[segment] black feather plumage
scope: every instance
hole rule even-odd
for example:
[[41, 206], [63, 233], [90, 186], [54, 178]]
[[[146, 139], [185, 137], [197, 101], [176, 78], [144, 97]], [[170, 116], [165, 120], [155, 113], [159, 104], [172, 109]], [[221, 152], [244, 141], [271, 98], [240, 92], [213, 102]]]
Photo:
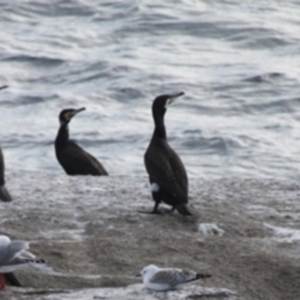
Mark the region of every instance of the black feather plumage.
[[144, 163], [149, 176], [150, 185], [156, 185], [158, 189], [151, 192], [155, 203], [152, 213], [159, 213], [158, 208], [159, 204], [163, 202], [173, 207], [172, 210], [177, 209], [179, 213], [186, 215], [190, 215], [192, 214], [188, 206], [188, 177], [184, 166], [180, 158], [172, 148], [168, 144], [164, 121], [164, 117], [166, 110], [166, 106], [174, 101], [174, 99], [184, 94], [182, 92], [175, 95], [163, 95], [156, 98], [153, 103], [152, 108], [153, 117], [155, 125], [154, 133], [144, 156]]
[[62, 111], [59, 116], [60, 126], [55, 142], [55, 150], [57, 159], [65, 171], [69, 175], [108, 175], [107, 171], [99, 161], [93, 156], [87, 152], [78, 145], [73, 141], [69, 139], [68, 125], [72, 118], [79, 112], [84, 110], [84, 108], [74, 110], [76, 109], [66, 109]]

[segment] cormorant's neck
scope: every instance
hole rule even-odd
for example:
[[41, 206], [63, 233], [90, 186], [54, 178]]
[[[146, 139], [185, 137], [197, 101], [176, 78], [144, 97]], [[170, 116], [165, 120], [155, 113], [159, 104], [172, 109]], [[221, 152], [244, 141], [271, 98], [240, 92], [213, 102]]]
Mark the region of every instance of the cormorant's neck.
[[162, 139], [166, 139], [167, 138], [165, 126], [164, 121], [164, 115], [160, 115], [156, 116], [154, 114], [154, 119], [155, 127], [153, 137], [157, 137]]
[[66, 143], [67, 141], [68, 143], [69, 137], [69, 132], [68, 123], [64, 124], [62, 124], [59, 129], [56, 139], [56, 144], [58, 145], [62, 145]]

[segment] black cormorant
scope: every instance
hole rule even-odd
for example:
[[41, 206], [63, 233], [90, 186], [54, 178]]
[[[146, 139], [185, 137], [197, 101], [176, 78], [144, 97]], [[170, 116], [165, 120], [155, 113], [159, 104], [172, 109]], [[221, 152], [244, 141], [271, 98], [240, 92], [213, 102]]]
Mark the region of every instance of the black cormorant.
[[1, 147], [0, 148], [0, 199], [5, 202], [13, 201], [12, 200], [12, 198], [7, 190], [5, 186], [5, 179], [4, 175], [5, 171], [4, 159]]
[[[0, 199], [3, 201], [7, 202], [12, 201], [12, 198], [7, 190], [5, 186], [5, 167], [3, 153], [1, 147], [0, 148]], [[8, 87], [7, 85], [0, 87], [0, 90], [4, 89]]]
[[182, 215], [193, 215], [187, 204], [188, 202], [188, 180], [185, 168], [180, 158], [170, 146], [167, 141], [166, 129], [164, 123], [164, 116], [168, 105], [172, 103], [177, 98], [185, 93], [181, 92], [173, 95], [161, 95], [154, 100], [152, 107], [152, 112], [155, 125], [154, 132], [152, 138], [144, 156], [144, 160], [149, 179], [151, 186], [152, 196], [155, 202], [155, 203], [152, 213], [161, 213], [158, 209], [159, 204], [162, 202], [172, 206], [171, 212], [175, 209]]
[[69, 175], [108, 175], [107, 171], [97, 159], [88, 153], [79, 146], [73, 141], [69, 139], [69, 134], [68, 125], [72, 118], [78, 113], [86, 109], [84, 107], [79, 109], [65, 109], [60, 112], [59, 117], [60, 126], [55, 142], [55, 148], [56, 156], [59, 162], [65, 171]]

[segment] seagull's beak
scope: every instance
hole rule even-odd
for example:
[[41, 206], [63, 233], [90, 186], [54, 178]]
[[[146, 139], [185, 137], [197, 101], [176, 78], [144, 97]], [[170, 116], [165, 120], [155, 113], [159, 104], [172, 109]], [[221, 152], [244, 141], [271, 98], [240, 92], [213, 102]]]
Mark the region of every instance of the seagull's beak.
[[134, 276], [137, 277], [141, 277], [141, 273], [138, 273]]
[[185, 92], [181, 92], [171, 95], [170, 96], [167, 101], [166, 104], [166, 106], [170, 105], [173, 101], [174, 102], [175, 99], [185, 94], [183, 93]]

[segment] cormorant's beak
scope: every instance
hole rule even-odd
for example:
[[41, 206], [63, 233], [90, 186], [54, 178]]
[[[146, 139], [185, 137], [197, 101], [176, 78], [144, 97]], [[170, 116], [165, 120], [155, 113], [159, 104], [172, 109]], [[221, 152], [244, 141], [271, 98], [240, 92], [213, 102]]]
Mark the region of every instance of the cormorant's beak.
[[170, 105], [173, 101], [174, 102], [175, 99], [185, 94], [183, 93], [185, 92], [181, 92], [171, 95], [170, 96], [167, 101], [166, 104], [166, 106]]
[[76, 110], [74, 110], [72, 117], [81, 112], [82, 111], [87, 110], [85, 109], [87, 108], [84, 107], [80, 108]]

